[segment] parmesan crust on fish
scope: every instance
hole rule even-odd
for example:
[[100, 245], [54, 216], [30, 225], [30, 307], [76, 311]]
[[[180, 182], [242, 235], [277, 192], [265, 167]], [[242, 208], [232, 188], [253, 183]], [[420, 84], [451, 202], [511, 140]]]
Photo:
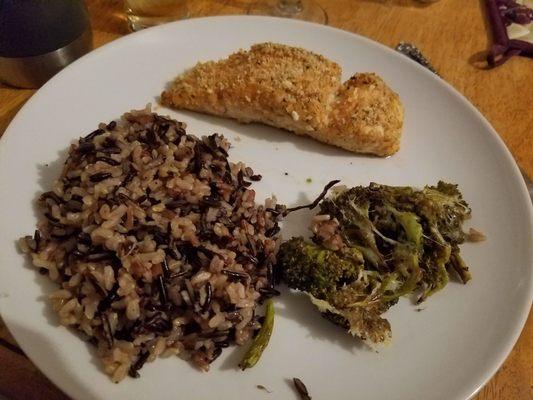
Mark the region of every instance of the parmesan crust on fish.
[[242, 122], [259, 122], [280, 128], [355, 152], [387, 156], [393, 154], [399, 149], [403, 120], [403, 108], [398, 95], [388, 87], [380, 77], [372, 73], [358, 73], [342, 84], [340, 66], [324, 57], [301, 48], [272, 43], [255, 44], [247, 51], [242, 50], [222, 60], [200, 63], [177, 77], [167, 90], [161, 94], [162, 105], [236, 119]]

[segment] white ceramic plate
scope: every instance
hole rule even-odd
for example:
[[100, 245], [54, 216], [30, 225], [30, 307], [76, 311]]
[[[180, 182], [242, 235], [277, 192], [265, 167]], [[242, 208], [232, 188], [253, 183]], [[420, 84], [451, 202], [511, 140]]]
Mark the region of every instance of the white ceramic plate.
[[[394, 51], [356, 35], [326, 27], [294, 21], [252, 17], [220, 17], [184, 21], [132, 34], [90, 53], [55, 77], [30, 99], [13, 121], [0, 143], [0, 307], [3, 318], [24, 350], [45, 374], [68, 394], [77, 399], [296, 399], [289, 378], [301, 377], [315, 399], [464, 399], [471, 396], [486, 382], [504, 360], [519, 335], [532, 301], [532, 208], [520, 174], [504, 144], [483, 117], [463, 97], [443, 81]], [[358, 156], [264, 126], [248, 126], [192, 113], [179, 113], [158, 109], [187, 122], [191, 133], [202, 134], [221, 132], [235, 144], [230, 155], [235, 160], [244, 160], [265, 178], [258, 187], [259, 198], [275, 192], [280, 200], [290, 205], [314, 198], [327, 181], [339, 177], [346, 185], [380, 183], [422, 186], [442, 179], [457, 183], [474, 210], [471, 224], [488, 236], [487, 242], [463, 245], [463, 254], [472, 271], [473, 279], [466, 287], [455, 282], [423, 304], [421, 313], [406, 299], [387, 313], [393, 328], [393, 345], [376, 354], [318, 316], [306, 299], [287, 293], [276, 301], [277, 315], [274, 335], [258, 366], [245, 372], [235, 370], [241, 351], [230, 349], [212, 365], [211, 373], [201, 373], [179, 358], [159, 360], [143, 367], [141, 380], [128, 379], [117, 385], [111, 383], [87, 345], [65, 328], [58, 326], [43, 297], [53, 288], [25, 262], [14, 246], [16, 238], [32, 232], [37, 218], [33, 204], [37, 194], [47, 188], [59, 171], [70, 141], [129, 110], [155, 100], [170, 78], [201, 60], [216, 59], [260, 41], [273, 41], [306, 47], [340, 63], [346, 77], [357, 71], [376, 71], [399, 93], [407, 111], [401, 151], [388, 159]], [[285, 235], [305, 233], [309, 214], [294, 215], [286, 224]], [[266, 386], [273, 394], [255, 388], [259, 384]]]

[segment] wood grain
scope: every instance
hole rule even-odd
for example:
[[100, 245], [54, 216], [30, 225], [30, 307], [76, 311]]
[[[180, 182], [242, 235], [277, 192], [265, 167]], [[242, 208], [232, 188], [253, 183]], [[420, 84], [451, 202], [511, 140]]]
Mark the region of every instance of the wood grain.
[[[410, 0], [325, 0], [320, 2], [328, 12], [330, 25], [366, 36], [391, 47], [401, 41], [408, 41], [416, 44], [432, 62], [444, 78], [468, 98], [486, 117], [498, 132], [522, 168], [529, 176], [533, 178], [533, 60], [525, 58], [515, 57], [501, 67], [491, 70], [485, 69], [482, 61], [490, 40], [483, 4], [485, 0], [442, 0], [429, 6], [421, 6]], [[0, 320], [0, 394], [13, 399], [64, 399], [67, 398], [40, 373], [17, 347], [16, 343]], [[533, 314], [529, 318], [517, 344], [500, 370], [476, 396], [476, 400], [510, 400], [533, 399]], [[129, 32], [122, 10], [122, 0], [87, 0], [94, 33], [94, 44], [96, 48]], [[18, 111], [35, 91], [10, 88], [0, 84], [0, 137]], [[242, 0], [218, 0], [206, 1], [196, 0], [191, 2], [191, 16], [219, 15], [243, 13], [248, 1]]]

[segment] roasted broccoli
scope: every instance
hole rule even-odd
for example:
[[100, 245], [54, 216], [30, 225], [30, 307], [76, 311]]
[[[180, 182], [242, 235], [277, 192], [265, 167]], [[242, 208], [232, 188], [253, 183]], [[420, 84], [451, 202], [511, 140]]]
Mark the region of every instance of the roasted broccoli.
[[390, 336], [390, 324], [380, 316], [402, 296], [417, 293], [419, 303], [448, 284], [450, 273], [456, 272], [459, 279], [465, 284], [471, 277], [469, 272], [459, 253], [459, 245], [465, 241], [466, 236], [462, 229], [463, 222], [470, 217], [470, 209], [455, 185], [439, 182], [437, 186], [428, 186], [421, 190], [405, 187], [393, 187], [373, 183], [367, 187], [355, 187], [325, 199], [320, 204], [320, 213], [313, 226], [313, 243], [307, 243], [301, 238], [294, 238], [282, 245], [280, 249], [278, 266], [283, 280], [292, 288], [309, 293], [313, 302], [328, 319], [347, 328], [353, 334], [374, 343], [385, 342]]
[[342, 252], [330, 250], [317, 244], [307, 243], [301, 238], [294, 238], [281, 245], [278, 262], [281, 268], [282, 278], [291, 288], [306, 292], [325, 317], [349, 330], [352, 334], [375, 343], [387, 341], [390, 336], [390, 324], [379, 316], [395, 302], [383, 298], [383, 292], [388, 282], [382, 282], [376, 271], [365, 270], [363, 254], [356, 248], [349, 248]]

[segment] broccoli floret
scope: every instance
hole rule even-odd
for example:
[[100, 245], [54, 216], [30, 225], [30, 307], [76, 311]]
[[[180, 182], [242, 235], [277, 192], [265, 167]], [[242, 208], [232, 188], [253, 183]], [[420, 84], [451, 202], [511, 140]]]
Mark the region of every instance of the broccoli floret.
[[343, 285], [357, 280], [359, 273], [362, 268], [363, 259], [360, 253], [354, 248], [349, 254], [343, 255], [314, 244], [305, 242], [300, 236], [282, 244], [279, 255], [279, 263], [281, 267], [282, 279], [292, 288], [307, 292], [320, 299], [325, 299]]
[[355, 248], [348, 248], [341, 252], [329, 250], [317, 244], [307, 243], [301, 237], [292, 239], [282, 244], [279, 252], [278, 265], [281, 270], [282, 277], [289, 287], [308, 293], [313, 302], [324, 316], [333, 322], [345, 328], [352, 334], [375, 343], [387, 341], [390, 337], [390, 324], [380, 316], [394, 302], [384, 298], [384, 286], [375, 271], [364, 271], [363, 255]]
[[444, 239], [452, 245], [457, 245], [463, 243], [466, 236], [462, 229], [462, 225], [466, 219], [470, 218], [471, 210], [468, 205], [463, 199], [456, 185], [451, 184], [440, 181], [437, 186], [426, 186], [421, 193], [417, 202], [417, 207], [418, 211], [430, 225], [436, 226]]

